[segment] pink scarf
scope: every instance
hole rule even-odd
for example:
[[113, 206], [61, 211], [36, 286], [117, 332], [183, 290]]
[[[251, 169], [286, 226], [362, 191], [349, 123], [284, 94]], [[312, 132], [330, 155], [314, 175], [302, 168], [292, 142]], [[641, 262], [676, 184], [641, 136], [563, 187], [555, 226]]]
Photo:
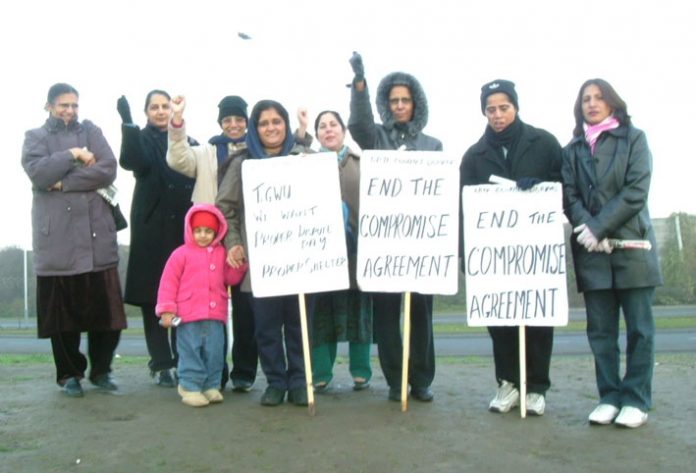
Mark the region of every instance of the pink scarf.
[[605, 131], [617, 128], [621, 125], [618, 120], [612, 116], [609, 116], [601, 122], [595, 125], [584, 124], [585, 134], [585, 138], [591, 149], [591, 154], [594, 155], [596, 143], [601, 134]]

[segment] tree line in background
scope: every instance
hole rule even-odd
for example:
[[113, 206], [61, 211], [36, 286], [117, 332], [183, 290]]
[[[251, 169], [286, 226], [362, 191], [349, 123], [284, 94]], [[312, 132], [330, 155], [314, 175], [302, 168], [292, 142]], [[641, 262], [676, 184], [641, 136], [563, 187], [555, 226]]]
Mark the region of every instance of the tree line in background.
[[[677, 213], [663, 220], [661, 227], [656, 225], [663, 274], [665, 285], [656, 289], [655, 305], [669, 305], [696, 304], [696, 216]], [[24, 316], [24, 253], [22, 249], [14, 247], [0, 248], [0, 318], [20, 318]], [[435, 312], [465, 312], [466, 300], [465, 275], [460, 274], [459, 291], [455, 296], [435, 296]], [[570, 248], [567, 246], [567, 278], [569, 303], [571, 307], [583, 307], [582, 295], [577, 292]], [[28, 251], [27, 257], [28, 314], [30, 318], [35, 318], [35, 280], [32, 263], [32, 252]], [[119, 273], [124, 287], [129, 246], [119, 246]], [[126, 305], [127, 316], [141, 316], [137, 308]]]

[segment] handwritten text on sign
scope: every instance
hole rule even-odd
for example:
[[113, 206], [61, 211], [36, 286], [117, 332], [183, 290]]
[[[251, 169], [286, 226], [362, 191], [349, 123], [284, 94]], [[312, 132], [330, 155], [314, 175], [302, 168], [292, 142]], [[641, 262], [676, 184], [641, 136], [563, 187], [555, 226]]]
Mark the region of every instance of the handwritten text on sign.
[[458, 160], [446, 156], [441, 152], [393, 151], [364, 151], [361, 160], [360, 203], [357, 276], [359, 286], [366, 291], [403, 292], [411, 291], [429, 294], [454, 294], [457, 290], [458, 267], [457, 256], [459, 186]]
[[349, 287], [347, 257], [336, 153], [318, 153], [302, 156], [289, 156], [277, 158], [245, 160], [242, 166], [245, 217], [252, 289], [255, 296], [264, 297], [345, 289]]
[[473, 326], [518, 325], [545, 326], [561, 326], [567, 324], [568, 312], [566, 281], [566, 260], [563, 225], [561, 184], [555, 183], [542, 183], [527, 191], [504, 185], [465, 186], [463, 192], [464, 218], [464, 262], [466, 279], [468, 324]]

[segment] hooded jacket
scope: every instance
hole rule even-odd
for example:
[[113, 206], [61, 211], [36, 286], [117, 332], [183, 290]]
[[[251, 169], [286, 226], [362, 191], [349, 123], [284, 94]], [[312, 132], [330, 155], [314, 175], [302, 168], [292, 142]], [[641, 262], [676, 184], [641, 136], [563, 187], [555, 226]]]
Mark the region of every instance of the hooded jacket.
[[[243, 278], [247, 268], [234, 269], [226, 263], [226, 252], [221, 242], [227, 231], [227, 223], [221, 212], [215, 206], [208, 204], [195, 204], [187, 213], [185, 218], [184, 243], [173, 252], [166, 263], [160, 282], [157, 301], [156, 314], [173, 313], [180, 317], [183, 323], [205, 320], [215, 320], [225, 323], [227, 319], [227, 303], [228, 297], [227, 286], [237, 285]], [[200, 247], [195, 243], [191, 221], [193, 214], [199, 211], [206, 211], [214, 214], [219, 223], [219, 229], [210, 245], [206, 247]]]
[[[380, 83], [377, 90], [376, 106], [383, 124], [376, 124], [374, 120], [367, 85], [363, 91], [358, 91], [353, 83], [351, 90], [350, 114], [348, 128], [352, 137], [362, 149], [373, 149], [396, 150], [404, 146], [406, 150], [429, 151], [441, 151], [443, 147], [441, 141], [422, 132], [428, 122], [428, 106], [425, 94], [420, 84], [412, 75], [401, 72], [393, 72], [385, 77]], [[404, 125], [396, 124], [389, 105], [389, 95], [392, 88], [398, 85], [402, 85], [408, 87], [412, 96], [414, 111], [411, 121]]]

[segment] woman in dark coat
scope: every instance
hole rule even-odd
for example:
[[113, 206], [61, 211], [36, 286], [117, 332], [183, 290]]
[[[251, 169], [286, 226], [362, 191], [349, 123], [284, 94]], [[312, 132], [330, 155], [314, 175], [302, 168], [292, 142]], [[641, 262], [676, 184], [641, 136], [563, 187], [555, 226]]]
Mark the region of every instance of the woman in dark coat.
[[[297, 142], [292, 134], [287, 111], [280, 103], [272, 100], [261, 100], [254, 107], [251, 114], [246, 139], [246, 148], [231, 156], [219, 187], [216, 204], [226, 217], [229, 227], [224, 243], [228, 253], [227, 260], [233, 268], [240, 268], [246, 261], [247, 241], [242, 175], [242, 164], [245, 159], [262, 159], [270, 157], [293, 155], [312, 152], [310, 148]], [[267, 379], [268, 385], [260, 401], [264, 406], [277, 406], [283, 402], [287, 393], [288, 401], [300, 406], [308, 404], [298, 302], [297, 296], [291, 295], [268, 297], [256, 297], [251, 294], [251, 301], [255, 324], [255, 334], [261, 367]], [[238, 289], [250, 294], [251, 288], [250, 273], [247, 273]]]
[[[31, 180], [33, 197], [32, 210], [34, 269], [37, 276], [37, 312], [39, 337], [51, 339], [58, 383], [67, 395], [73, 397], [84, 396], [80, 381], [84, 378], [89, 359], [91, 383], [102, 389], [112, 391], [117, 389], [110, 375], [113, 356], [126, 323], [118, 271], [118, 249], [115, 223], [111, 206], [97, 191], [112, 184], [116, 177], [117, 162], [100, 128], [88, 120], [78, 121], [78, 92], [69, 84], [57, 83], [49, 89], [46, 109], [50, 114], [44, 125], [26, 133], [22, 154], [22, 166]], [[88, 357], [84, 356], [80, 351], [81, 332], [88, 332]]]
[[[349, 61], [355, 75], [351, 87], [350, 114], [348, 128], [354, 141], [364, 150], [443, 151], [441, 140], [423, 133], [428, 121], [428, 102], [422, 86], [414, 76], [401, 72], [390, 73], [381, 80], [376, 91], [376, 105], [382, 124], [375, 123], [364, 73], [362, 58], [355, 52]], [[434, 341], [432, 327], [433, 295], [413, 292], [411, 296], [411, 320], [412, 324], [408, 380], [411, 387], [410, 394], [414, 399], [424, 402], [432, 402], [434, 395], [430, 387], [435, 375]], [[400, 401], [403, 351], [400, 325], [402, 298], [401, 293], [373, 293], [373, 317], [374, 337], [377, 343], [380, 364], [389, 387], [389, 400]]]
[[[662, 284], [654, 233], [647, 205], [652, 169], [652, 158], [644, 132], [633, 127], [625, 103], [609, 83], [601, 79], [591, 79], [582, 84], [574, 108], [576, 126], [571, 141], [564, 149], [562, 171], [566, 214], [578, 236], [571, 239], [578, 289], [583, 292], [586, 306], [588, 339], [595, 359], [596, 378], [600, 399], [598, 405], [588, 417], [591, 424], [614, 424], [634, 428], [643, 425], [647, 420], [651, 402], [651, 389], [654, 359], [654, 321], [652, 313], [652, 303], [655, 287]], [[650, 250], [613, 250], [611, 239], [646, 240], [652, 245]], [[620, 377], [619, 317], [623, 310], [627, 335], [625, 376]]]
[[[481, 110], [488, 120], [484, 134], [478, 142], [470, 147], [465, 154], [461, 166], [461, 185], [475, 185], [489, 183], [490, 177], [494, 175], [517, 181], [519, 188], [526, 189], [541, 181], [560, 181], [561, 147], [556, 138], [546, 131], [524, 123], [518, 115], [518, 98], [512, 81], [496, 80], [483, 85], [481, 92]], [[519, 355], [517, 327], [493, 326], [487, 328], [492, 339], [496, 379], [499, 387], [488, 407], [493, 412], [506, 412], [519, 404]], [[553, 327], [526, 327], [526, 353], [527, 387], [526, 406], [529, 414], [542, 415], [545, 409], [545, 394], [550, 386], [549, 372], [553, 341]]]
[[162, 90], [153, 90], [146, 96], [145, 107], [148, 125], [142, 130], [133, 123], [128, 102], [124, 96], [118, 100], [117, 108], [122, 118], [122, 141], [119, 162], [122, 167], [133, 172], [136, 181], [131, 208], [131, 239], [124, 302], [141, 307], [146, 342], [150, 359], [148, 365], [156, 383], [164, 387], [174, 387], [176, 383], [173, 369], [177, 364], [175, 329], [171, 330], [171, 343], [167, 329], [159, 326], [155, 310], [159, 280], [166, 261], [173, 250], [183, 244], [184, 217], [191, 204], [191, 197], [194, 181], [169, 168], [166, 162], [168, 123], [171, 115], [170, 96]]

